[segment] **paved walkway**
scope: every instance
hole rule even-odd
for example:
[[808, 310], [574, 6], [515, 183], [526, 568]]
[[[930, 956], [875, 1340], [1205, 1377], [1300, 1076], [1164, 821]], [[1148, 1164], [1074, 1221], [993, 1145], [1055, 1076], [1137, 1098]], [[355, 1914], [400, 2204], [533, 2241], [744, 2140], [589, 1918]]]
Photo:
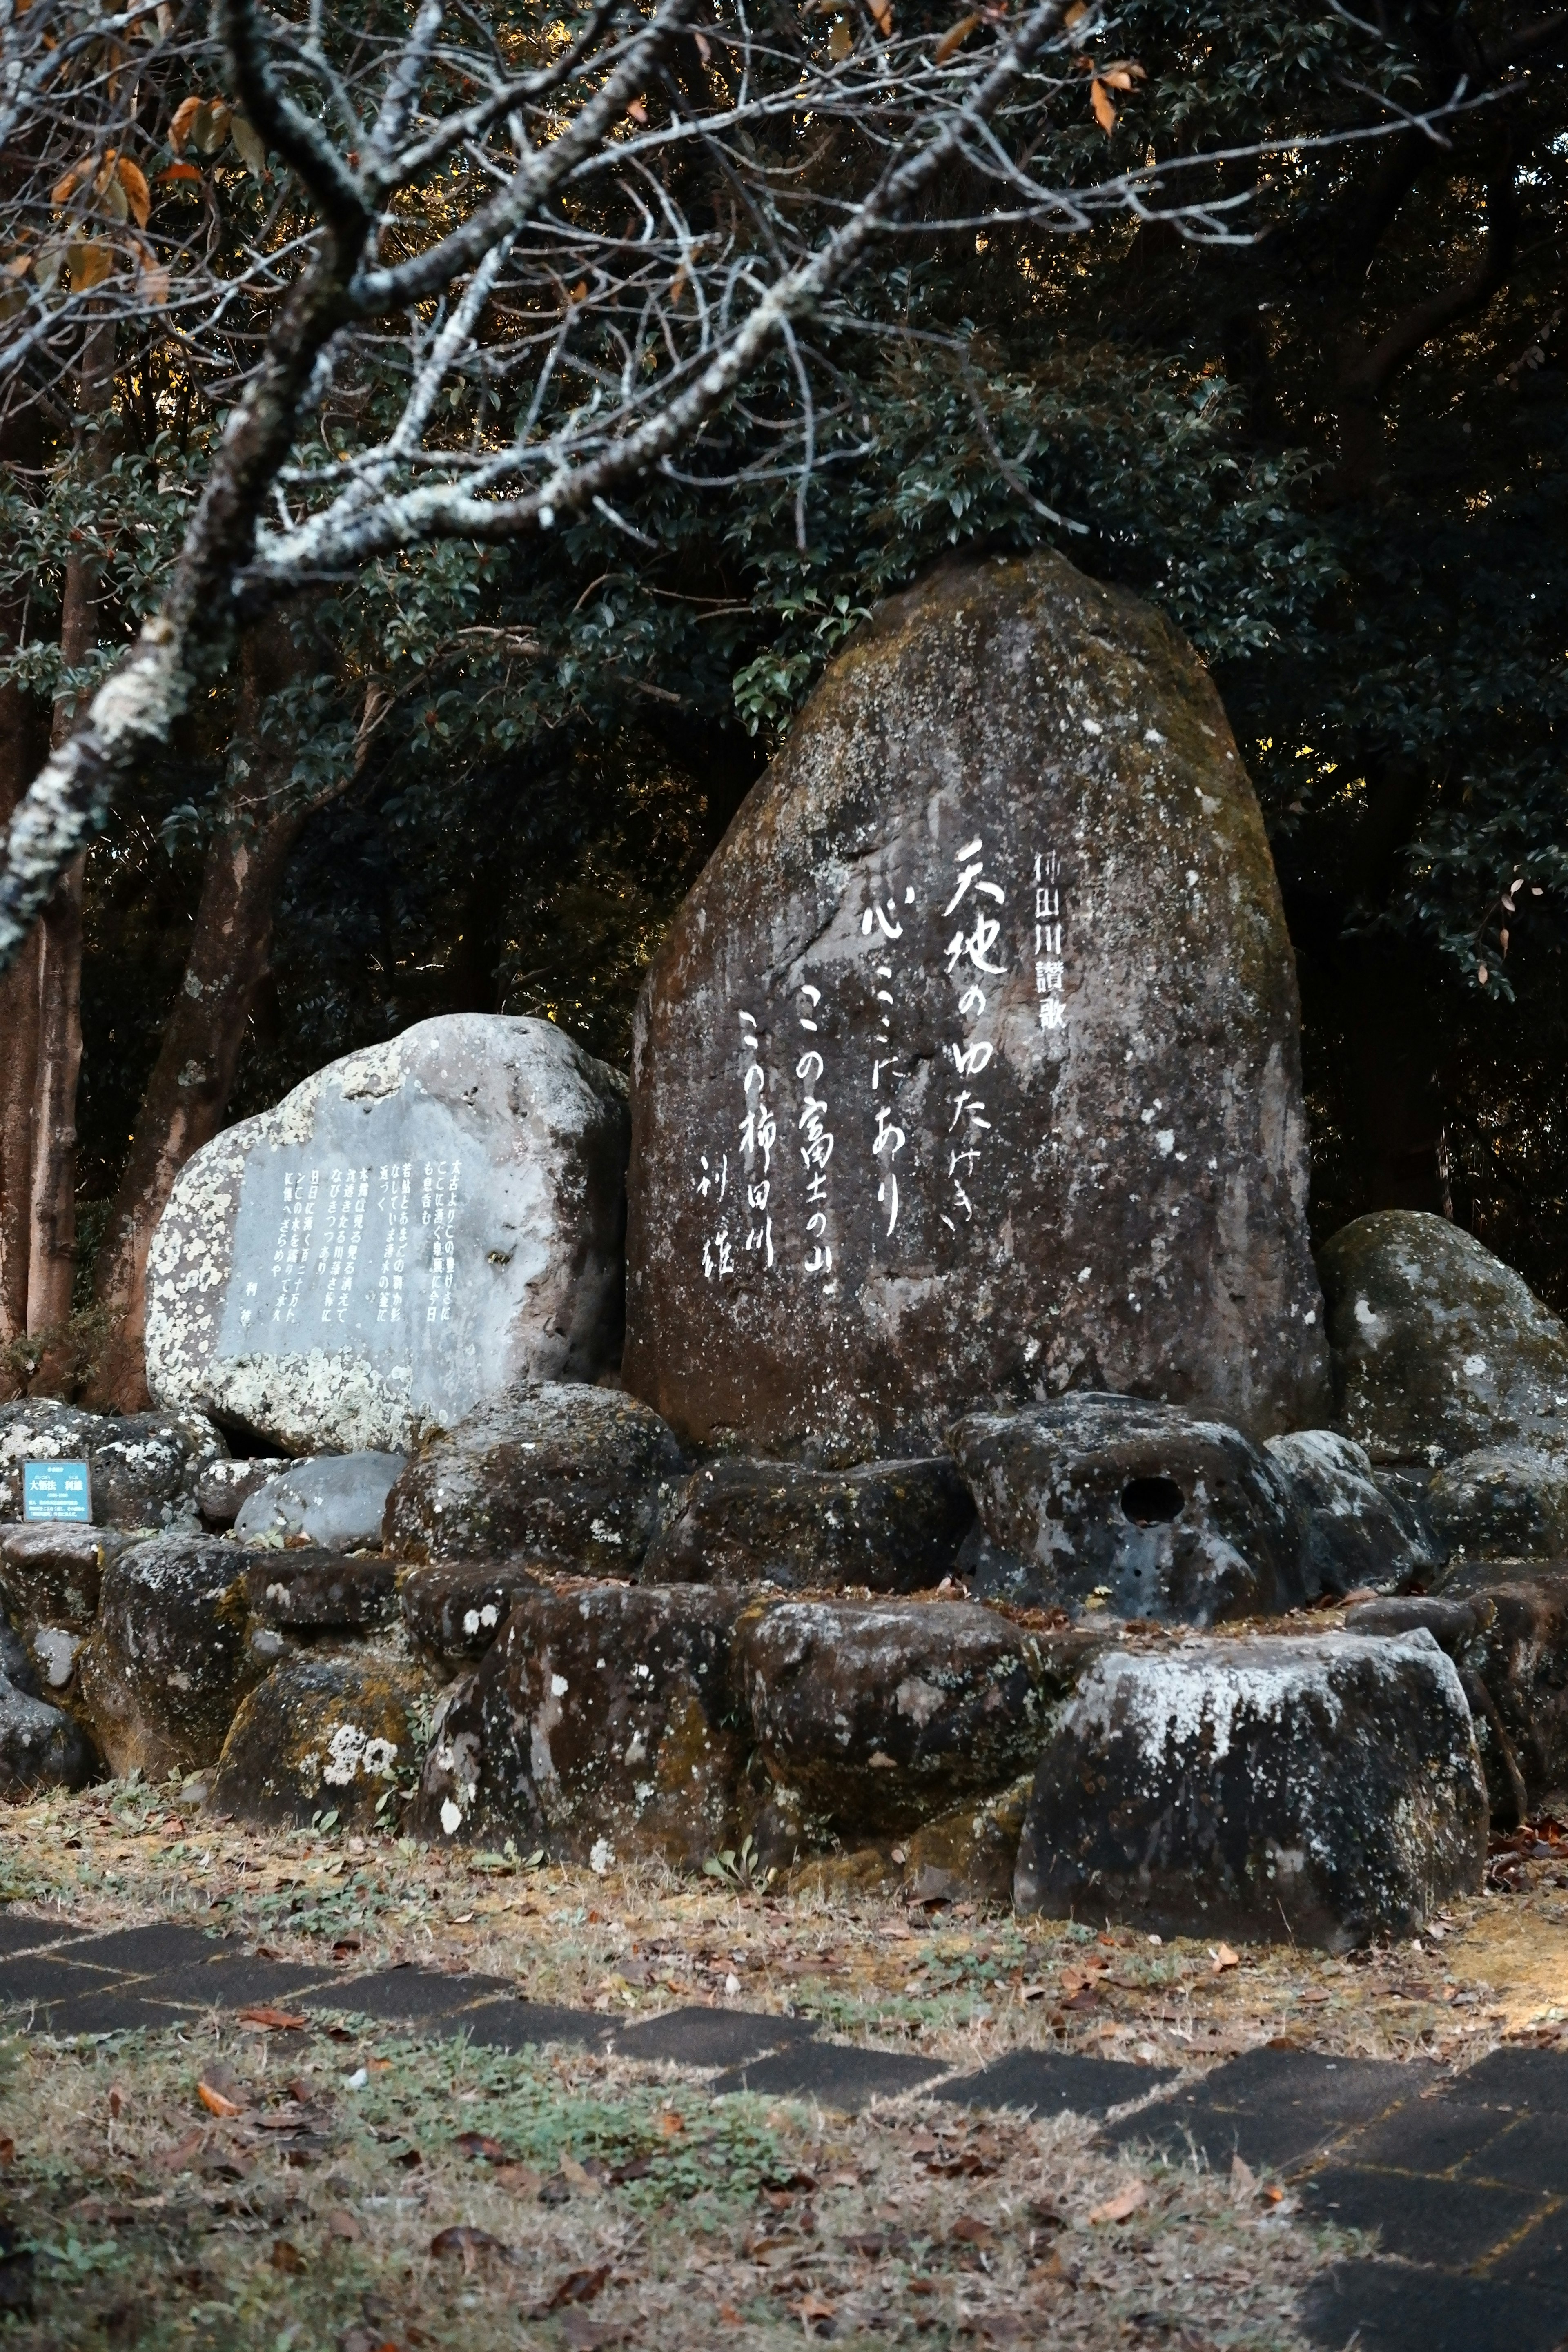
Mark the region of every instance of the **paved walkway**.
[[58, 2038], [175, 2028], [206, 2010], [276, 2006], [346, 2014], [505, 2050], [570, 2042], [643, 2062], [668, 2062], [705, 2074], [715, 2096], [743, 2089], [812, 2099], [845, 2111], [911, 2092], [978, 2107], [1101, 2118], [1159, 2089], [1167, 2095], [1103, 2127], [1111, 2143], [1149, 2146], [1227, 2168], [1234, 2158], [1289, 2178], [1304, 2213], [1380, 2234], [1378, 2257], [1339, 2265], [1309, 2294], [1307, 2326], [1332, 2352], [1357, 2341], [1362, 2352], [1557, 2352], [1568, 2340], [1568, 2055], [1521, 2047], [1498, 2049], [1463, 2074], [1437, 2076], [1425, 2064], [1350, 2060], [1266, 2047], [1221, 2064], [1194, 2084], [1145, 2066], [1066, 2053], [1016, 2052], [972, 2074], [939, 2061], [822, 2039], [808, 2021], [738, 2011], [688, 2007], [635, 2022], [525, 2000], [507, 1980], [400, 1968], [356, 1976], [260, 1958], [235, 1942], [170, 1923], [88, 1936], [16, 1908], [0, 1912], [0, 2004], [23, 2029]]

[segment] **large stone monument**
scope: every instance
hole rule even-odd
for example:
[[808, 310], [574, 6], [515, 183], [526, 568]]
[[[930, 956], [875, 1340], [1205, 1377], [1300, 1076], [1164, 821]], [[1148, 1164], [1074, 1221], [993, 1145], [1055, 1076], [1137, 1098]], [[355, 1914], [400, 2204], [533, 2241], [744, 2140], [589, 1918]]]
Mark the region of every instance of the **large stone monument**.
[[458, 1014], [428, 1021], [316, 1072], [270, 1111], [234, 1126], [195, 1155], [179, 1177], [152, 1247], [146, 1342], [149, 1385], [161, 1403], [198, 1409], [292, 1452], [405, 1448], [432, 1427], [449, 1427], [488, 1398], [527, 1381], [590, 1380], [616, 1361], [621, 1340], [624, 1189], [627, 1124], [623, 1081], [547, 1022]]
[[647, 979], [635, 1030], [626, 1380], [688, 1439], [844, 1460], [927, 1448], [965, 1407], [1093, 1387], [1198, 1407], [1258, 1437], [1328, 1417], [1323, 1315], [1305, 1227], [1306, 1167], [1294, 969], [1261, 817], [1212, 683], [1186, 644], [1150, 608], [1040, 554], [946, 570], [884, 608], [839, 656], [682, 908]]

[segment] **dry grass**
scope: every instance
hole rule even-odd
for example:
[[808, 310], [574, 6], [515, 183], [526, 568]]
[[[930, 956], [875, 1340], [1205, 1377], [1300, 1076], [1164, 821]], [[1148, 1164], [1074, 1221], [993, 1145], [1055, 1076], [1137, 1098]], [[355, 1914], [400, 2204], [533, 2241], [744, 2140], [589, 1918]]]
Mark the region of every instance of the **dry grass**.
[[[69, 2046], [16, 2041], [0, 2095], [13, 2152], [0, 2193], [20, 2243], [34, 2246], [34, 2315], [5, 2322], [0, 2342], [23, 2352], [116, 2345], [224, 2347], [224, 2352], [371, 2352], [377, 2347], [773, 2347], [803, 2340], [1181, 2348], [1295, 2347], [1299, 2290], [1341, 2248], [1261, 2183], [1104, 2153], [1086, 2124], [984, 2120], [917, 2098], [848, 2121], [793, 2103], [708, 2098], [691, 2078], [572, 2051], [504, 2055], [399, 2034], [251, 2030], [223, 2021], [173, 2035]], [[1220, 1968], [1205, 1946], [988, 1914], [910, 1913], [890, 1899], [747, 1891], [640, 1869], [597, 1877], [307, 1832], [266, 1836], [182, 1813], [172, 1792], [131, 1788], [38, 1803], [5, 1818], [2, 1889], [93, 1927], [171, 1916], [241, 1930], [279, 1955], [357, 1968], [398, 1957], [514, 1976], [533, 1997], [637, 2014], [696, 2000], [809, 2012], [840, 2033], [974, 2065], [1018, 2047], [1073, 2048], [1186, 2067], [1266, 2041], [1445, 2063], [1477, 2054], [1507, 2032], [1552, 2036], [1568, 2013], [1568, 1877], [1550, 1853], [1512, 1871], [1513, 1887], [1458, 1906], [1435, 1939], [1342, 1962], [1272, 1947]], [[198, 2098], [203, 2078], [241, 2110], [216, 2117]], [[1121, 2219], [1090, 2217], [1140, 2189]]]

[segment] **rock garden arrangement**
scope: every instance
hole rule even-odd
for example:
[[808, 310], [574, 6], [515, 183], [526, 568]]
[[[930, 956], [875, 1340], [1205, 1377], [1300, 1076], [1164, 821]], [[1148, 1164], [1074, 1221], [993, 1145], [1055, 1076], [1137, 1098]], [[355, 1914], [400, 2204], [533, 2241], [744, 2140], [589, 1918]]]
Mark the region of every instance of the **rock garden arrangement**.
[[[543, 1022], [472, 1015], [432, 1021], [330, 1066], [189, 1163], [154, 1242], [146, 1335], [156, 1412], [118, 1420], [35, 1401], [0, 1410], [0, 1777], [10, 1791], [176, 1771], [216, 1813], [272, 1824], [320, 1818], [605, 1867], [645, 1853], [693, 1868], [742, 1848], [760, 1874], [805, 1864], [1176, 1930], [1348, 1945], [1413, 1929], [1481, 1876], [1489, 1823], [1520, 1821], [1568, 1770], [1568, 1332], [1482, 1244], [1439, 1218], [1396, 1211], [1359, 1219], [1311, 1260], [1293, 971], [1260, 820], [1214, 689], [1186, 646], [1151, 612], [1045, 555], [952, 571], [890, 605], [840, 659], [710, 864], [647, 978], [629, 1085]], [[25, 1524], [20, 1465], [54, 1455], [90, 1462], [94, 1525]]]

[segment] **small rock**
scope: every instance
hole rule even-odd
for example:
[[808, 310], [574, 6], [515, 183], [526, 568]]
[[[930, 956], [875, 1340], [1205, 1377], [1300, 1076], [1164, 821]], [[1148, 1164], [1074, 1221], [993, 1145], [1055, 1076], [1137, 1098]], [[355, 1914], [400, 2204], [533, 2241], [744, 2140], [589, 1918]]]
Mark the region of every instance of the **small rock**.
[[1534, 1297], [1521, 1278], [1463, 1228], [1440, 1216], [1409, 1211], [1384, 1211], [1358, 1219], [1337, 1233], [1320, 1254], [1342, 1428], [1377, 1461], [1432, 1464], [1521, 1437], [1568, 1446], [1568, 1328]]
[[574, 1384], [550, 1384], [491, 1403], [423, 1449], [390, 1489], [384, 1528], [388, 1548], [407, 1560], [529, 1561], [599, 1576], [633, 1576], [687, 1466], [669, 1429], [651, 1410], [617, 1391]]
[[209, 1464], [203, 1471], [196, 1483], [195, 1501], [204, 1526], [214, 1532], [228, 1530], [245, 1502], [271, 1480], [292, 1466], [290, 1458], [282, 1456], [235, 1457]]
[[235, 1534], [247, 1540], [268, 1535], [298, 1539], [337, 1551], [380, 1545], [387, 1495], [406, 1464], [404, 1454], [382, 1452], [361, 1452], [339, 1455], [314, 1456], [282, 1468], [277, 1475], [247, 1495], [234, 1519]]
[[79, 1725], [68, 1715], [17, 1688], [9, 1681], [0, 1676], [0, 1798], [26, 1799], [47, 1788], [79, 1789], [93, 1777], [94, 1762], [91, 1748]]
[[1521, 1445], [1479, 1448], [1448, 1463], [1431, 1478], [1426, 1507], [1436, 1538], [1450, 1559], [1561, 1559], [1568, 1554], [1568, 1454], [1550, 1454]]
[[1479, 1890], [1489, 1828], [1486, 1785], [1460, 1676], [1427, 1632], [1374, 1643], [1347, 1634], [1219, 1638], [1100, 1656], [1086, 1675], [1041, 1752], [1019, 1853], [1014, 1896], [1020, 1912], [1082, 1910], [1169, 1933], [1294, 1940], [1342, 1950], [1379, 1934], [1405, 1937], [1454, 1895]]
[[362, 1631], [388, 1622], [396, 1612], [395, 1570], [393, 1562], [372, 1556], [348, 1557], [318, 1547], [269, 1553], [245, 1570], [245, 1591], [253, 1620], [259, 1625], [291, 1631]]
[[323, 1811], [336, 1811], [340, 1826], [364, 1829], [396, 1820], [389, 1799], [417, 1760], [413, 1716], [426, 1686], [418, 1675], [394, 1662], [295, 1655], [283, 1661], [247, 1694], [235, 1717], [210, 1782], [209, 1804], [257, 1825], [306, 1823]]
[[748, 1708], [760, 1761], [776, 1788], [775, 1803], [798, 1805], [803, 1832], [808, 1840], [908, 1830], [1007, 1784], [1033, 1761], [1058, 1706], [1100, 1640], [1081, 1631], [1046, 1634], [1023, 1630], [993, 1611], [965, 1601], [812, 1601], [752, 1605], [738, 1621], [734, 1635], [734, 1682]]
[[1021, 1836], [1034, 1782], [1032, 1774], [1021, 1778], [998, 1794], [924, 1824], [909, 1836], [904, 1851], [904, 1885], [910, 1900], [1005, 1902], [1010, 1899]]
[[1265, 1449], [1290, 1485], [1307, 1521], [1303, 1579], [1308, 1598], [1324, 1592], [1340, 1594], [1368, 1586], [1394, 1586], [1435, 1573], [1442, 1556], [1415, 1507], [1377, 1479], [1365, 1451], [1338, 1432], [1317, 1428], [1269, 1439]]
[[729, 1685], [730, 1636], [739, 1597], [700, 1585], [658, 1588], [601, 1584], [539, 1591], [520, 1599], [475, 1674], [456, 1684], [433, 1731], [414, 1821], [427, 1837], [542, 1847], [553, 1857], [605, 1868], [612, 1863], [651, 1854], [690, 1866], [736, 1839], [733, 1835], [743, 1749]]
[[44, 1398], [0, 1407], [0, 1520], [23, 1521], [23, 1464], [29, 1459], [88, 1459], [94, 1523], [100, 1527], [145, 1530], [196, 1525], [195, 1488], [206, 1465], [223, 1456], [226, 1448], [215, 1428], [198, 1413], [161, 1412], [122, 1416], [101, 1415]]
[[1305, 1599], [1300, 1559], [1305, 1526], [1287, 1484], [1268, 1456], [1233, 1428], [1132, 1398], [1086, 1392], [1011, 1412], [977, 1412], [956, 1423], [948, 1438], [973, 1496], [985, 1535], [1003, 1557], [1000, 1573], [979, 1563], [972, 1581], [978, 1593], [1121, 1617], [1199, 1624], [1284, 1610]]
[[85, 1632], [96, 1620], [103, 1566], [127, 1548], [129, 1538], [97, 1527], [48, 1522], [0, 1524], [0, 1595], [20, 1622], [55, 1623]]
[[792, 1465], [721, 1457], [693, 1474], [644, 1559], [642, 1578], [648, 1582], [700, 1581], [823, 1590], [856, 1586], [879, 1592], [907, 1592], [935, 1586], [952, 1572], [962, 1541], [973, 1521], [973, 1504], [952, 1461], [940, 1457], [867, 1464], [840, 1473]]
[[399, 1602], [409, 1642], [416, 1654], [450, 1675], [480, 1657], [499, 1634], [518, 1598], [538, 1590], [538, 1580], [519, 1565], [450, 1563], [412, 1569], [405, 1573], [399, 1584]]
[[528, 1380], [592, 1380], [619, 1360], [622, 1320], [624, 1182], [628, 1126], [624, 1081], [548, 1021], [465, 1013], [427, 1020], [315, 1072], [272, 1109], [232, 1126], [195, 1154], [180, 1172], [149, 1251], [146, 1352], [149, 1386], [162, 1402], [212, 1412], [288, 1452], [406, 1446]]
[[80, 1660], [81, 1692], [100, 1745], [117, 1777], [137, 1769], [150, 1780], [207, 1765], [216, 1758], [241, 1697], [266, 1669], [267, 1656], [255, 1649], [245, 1587], [245, 1570], [278, 1558], [247, 1552], [221, 1538], [198, 1535], [168, 1535], [133, 1546], [108, 1563], [102, 1576], [99, 1622]]

